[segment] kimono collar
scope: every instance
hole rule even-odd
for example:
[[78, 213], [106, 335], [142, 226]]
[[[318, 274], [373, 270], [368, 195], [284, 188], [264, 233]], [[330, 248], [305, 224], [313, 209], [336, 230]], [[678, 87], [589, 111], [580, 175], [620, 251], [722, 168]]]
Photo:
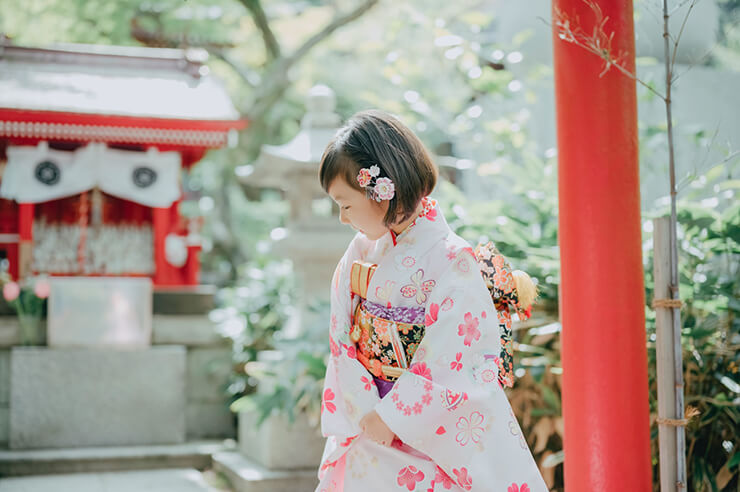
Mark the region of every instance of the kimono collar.
[[445, 236], [449, 231], [449, 227], [443, 216], [435, 199], [427, 196], [422, 198], [422, 209], [417, 216], [401, 233], [397, 234], [392, 230], [389, 231], [394, 246], [408, 238], [421, 234], [428, 235], [436, 230]]

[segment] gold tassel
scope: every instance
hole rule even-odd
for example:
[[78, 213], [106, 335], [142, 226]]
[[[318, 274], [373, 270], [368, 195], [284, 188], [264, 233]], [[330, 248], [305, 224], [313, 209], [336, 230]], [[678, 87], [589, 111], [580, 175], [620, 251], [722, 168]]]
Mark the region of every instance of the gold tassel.
[[516, 287], [519, 305], [523, 310], [527, 309], [535, 300], [539, 294], [537, 287], [526, 272], [519, 270], [514, 270], [512, 273]]

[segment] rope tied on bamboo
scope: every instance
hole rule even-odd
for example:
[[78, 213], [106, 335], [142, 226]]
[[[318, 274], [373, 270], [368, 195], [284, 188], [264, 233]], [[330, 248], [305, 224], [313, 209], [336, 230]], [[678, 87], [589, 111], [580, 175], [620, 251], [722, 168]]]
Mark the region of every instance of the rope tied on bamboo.
[[688, 424], [689, 420], [688, 418], [680, 419], [675, 419], [659, 417], [655, 420], [657, 424], [675, 427], [680, 427], [678, 426], [684, 427]]
[[674, 427], [685, 427], [689, 422], [692, 418], [700, 414], [699, 410], [692, 406], [688, 406], [685, 411], [685, 415], [683, 419], [677, 419], [661, 417], [656, 417], [656, 423], [659, 425], [664, 425]]
[[680, 308], [683, 304], [680, 299], [671, 299], [666, 298], [662, 299], [653, 299], [651, 306], [654, 309], [659, 307], [668, 308]]

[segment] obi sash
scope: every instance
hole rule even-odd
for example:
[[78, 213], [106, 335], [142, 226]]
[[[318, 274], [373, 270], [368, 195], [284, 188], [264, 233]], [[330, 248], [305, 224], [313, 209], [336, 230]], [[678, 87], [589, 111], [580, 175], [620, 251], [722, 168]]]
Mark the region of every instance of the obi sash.
[[425, 333], [424, 308], [388, 308], [371, 302], [366, 299], [368, 284], [377, 265], [356, 261], [353, 265], [351, 273], [351, 291], [361, 298], [354, 312], [350, 337], [357, 346], [357, 358], [374, 377], [384, 381], [393, 382], [407, 369]]

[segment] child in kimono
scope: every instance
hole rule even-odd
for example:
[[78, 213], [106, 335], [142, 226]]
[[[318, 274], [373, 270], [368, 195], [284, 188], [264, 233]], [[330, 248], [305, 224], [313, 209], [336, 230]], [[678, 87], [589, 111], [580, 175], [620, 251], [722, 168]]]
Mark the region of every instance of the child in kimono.
[[318, 473], [320, 481], [317, 491], [462, 491], [538, 492], [547, 490], [502, 387], [512, 385], [510, 307], [526, 318], [537, 291], [525, 272], [513, 271], [491, 243], [474, 250], [450, 229], [435, 200], [429, 196], [436, 184], [437, 172], [426, 149], [415, 134], [394, 117], [379, 111], [367, 111], [356, 114], [335, 136], [324, 152], [318, 173], [322, 187], [340, 207], [340, 221], [358, 231], [336, 268], [331, 285], [330, 354], [323, 391], [321, 426], [327, 441]]

